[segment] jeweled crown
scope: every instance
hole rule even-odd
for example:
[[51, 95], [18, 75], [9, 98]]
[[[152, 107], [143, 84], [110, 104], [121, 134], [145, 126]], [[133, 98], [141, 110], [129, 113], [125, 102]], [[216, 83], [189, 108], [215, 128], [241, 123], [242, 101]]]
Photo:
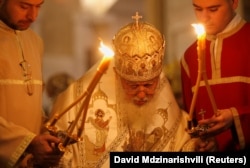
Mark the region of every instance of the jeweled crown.
[[136, 20], [135, 21], [121, 28], [118, 32], [113, 38], [113, 42], [115, 53], [115, 69], [118, 74], [123, 78], [130, 81], [145, 81], [150, 80], [154, 78], [160, 74], [162, 70], [164, 54], [165, 50], [165, 41], [162, 35], [155, 27], [148, 23], [140, 21], [138, 20], [143, 17], [140, 17], [137, 12], [136, 15], [131, 17]]

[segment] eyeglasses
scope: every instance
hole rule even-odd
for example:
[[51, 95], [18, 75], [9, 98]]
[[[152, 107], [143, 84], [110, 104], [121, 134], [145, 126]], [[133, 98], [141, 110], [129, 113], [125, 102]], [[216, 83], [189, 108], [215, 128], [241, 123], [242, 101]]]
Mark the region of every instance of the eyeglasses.
[[157, 85], [159, 78], [155, 78], [149, 81], [141, 82], [134, 82], [128, 81], [122, 78], [121, 79], [122, 83], [125, 90], [127, 94], [133, 95], [138, 93], [138, 92], [142, 90], [146, 93], [148, 94], [152, 94], [154, 93], [157, 86]]
[[33, 96], [34, 88], [33, 82], [32, 80], [32, 76], [31, 65], [25, 60], [24, 60], [18, 65], [20, 65], [23, 71], [24, 83], [26, 84], [27, 94], [31, 96], [32, 94]]

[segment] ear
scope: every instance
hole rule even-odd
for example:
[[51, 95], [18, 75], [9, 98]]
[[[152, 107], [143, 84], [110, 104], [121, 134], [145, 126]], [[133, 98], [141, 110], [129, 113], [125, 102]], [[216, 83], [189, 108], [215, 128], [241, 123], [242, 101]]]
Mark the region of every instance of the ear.
[[232, 0], [232, 7], [235, 11], [236, 10], [238, 6], [239, 0]]

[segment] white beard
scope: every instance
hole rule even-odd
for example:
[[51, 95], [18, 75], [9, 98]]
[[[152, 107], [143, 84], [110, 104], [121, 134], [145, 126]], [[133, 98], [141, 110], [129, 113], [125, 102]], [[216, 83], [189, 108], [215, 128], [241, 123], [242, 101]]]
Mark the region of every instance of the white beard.
[[152, 125], [153, 120], [153, 116], [156, 112], [157, 108], [157, 102], [159, 95], [159, 87], [157, 87], [154, 96], [148, 102], [141, 106], [135, 105], [131, 99], [129, 100], [123, 89], [121, 84], [118, 81], [117, 90], [117, 102], [119, 107], [120, 113], [121, 114], [123, 115], [122, 119], [124, 124], [131, 128], [135, 129], [136, 130], [146, 130], [149, 125]]

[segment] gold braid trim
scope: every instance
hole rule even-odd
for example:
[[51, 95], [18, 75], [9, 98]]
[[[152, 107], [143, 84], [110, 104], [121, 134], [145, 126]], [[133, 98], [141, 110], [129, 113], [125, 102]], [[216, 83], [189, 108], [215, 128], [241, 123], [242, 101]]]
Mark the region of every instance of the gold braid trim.
[[20, 157], [21, 159], [22, 154], [24, 154], [26, 149], [32, 140], [35, 136], [35, 134], [31, 133], [29, 133], [23, 140], [19, 146], [18, 146], [16, 150], [12, 155], [8, 163], [8, 167], [13, 168], [14, 166], [17, 162]]
[[245, 140], [241, 125], [241, 124], [238, 112], [236, 108], [231, 108], [231, 109], [233, 116], [235, 129], [237, 133], [239, 143], [240, 147], [240, 149], [244, 149], [245, 147]]
[[[23, 85], [26, 83], [22, 80], [16, 80], [10, 79], [6, 79], [4, 80], [0, 80], [0, 85], [12, 85], [10, 84], [15, 85]], [[39, 85], [43, 85], [43, 82], [40, 80], [32, 80], [32, 83], [35, 84]]]

